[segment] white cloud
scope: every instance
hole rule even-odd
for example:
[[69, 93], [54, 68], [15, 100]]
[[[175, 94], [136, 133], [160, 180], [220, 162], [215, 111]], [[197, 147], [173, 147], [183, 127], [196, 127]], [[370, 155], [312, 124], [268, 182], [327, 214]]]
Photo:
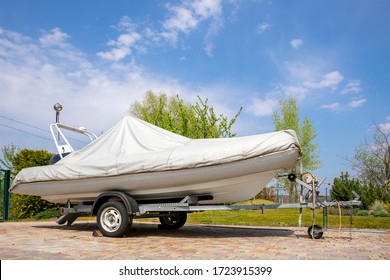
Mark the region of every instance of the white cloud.
[[206, 40], [205, 38], [205, 41], [203, 49], [208, 56], [212, 56], [213, 55], [213, 51], [215, 46], [214, 42], [211, 40]]
[[162, 32], [158, 35], [173, 46], [176, 46], [177, 42], [179, 37], [177, 32], [173, 31], [166, 31]]
[[347, 107], [352, 108], [357, 108], [362, 106], [367, 100], [365, 98], [359, 97], [361, 98], [351, 100], [350, 104], [349, 102], [347, 106]]
[[249, 105], [248, 110], [250, 112], [256, 116], [261, 116], [259, 117], [266, 116], [271, 116], [275, 108], [279, 105], [278, 100], [270, 98], [263, 99], [254, 97], [252, 100], [251, 104]]
[[220, 15], [221, 11], [217, 9], [217, 15], [219, 16], [214, 16], [213, 20], [213, 24], [210, 25], [206, 34], [204, 37], [204, 46], [203, 48], [207, 55], [212, 56], [213, 50], [215, 46], [213, 38], [218, 35], [219, 31], [223, 26], [223, 21], [221, 16]]
[[[153, 74], [146, 69], [134, 63], [115, 62], [102, 64], [89, 60], [87, 55], [77, 49], [69, 43], [62, 45], [43, 46], [40, 40], [24, 36], [20, 34], [2, 29], [0, 33], [0, 76], [1, 102], [8, 105], [1, 110], [3, 115], [45, 128], [53, 121], [54, 117], [53, 105], [58, 102], [62, 104], [64, 108], [61, 114], [61, 120], [69, 124], [77, 126], [82, 125], [99, 134], [113, 125], [126, 114], [129, 107], [135, 100], [140, 100], [146, 91], [165, 92], [172, 95], [177, 94], [187, 102], [195, 102], [197, 94], [210, 98], [210, 104], [215, 105], [216, 113], [222, 113], [232, 117], [239, 109], [236, 103], [226, 100], [226, 92], [236, 92], [231, 86], [227, 87], [225, 82], [221, 87], [206, 86], [198, 92], [193, 85], [182, 85], [176, 78]], [[22, 139], [13, 139], [1, 130], [0, 135], [0, 142], [19, 144]], [[131, 45], [133, 41], [128, 37], [118, 37], [112, 45], [126, 44]], [[35, 146], [34, 147], [47, 149], [47, 147]], [[43, 141], [50, 146], [51, 142]]]
[[60, 28], [55, 28], [51, 30], [50, 33], [46, 33], [39, 38], [39, 39], [41, 43], [44, 47], [54, 46], [58, 46], [63, 47], [65, 43], [70, 37], [69, 35], [63, 32], [62, 32]]
[[195, 14], [199, 16], [200, 18], [204, 19], [212, 17], [215, 17], [220, 15], [222, 11], [221, 2], [220, 0], [216, 0], [212, 1], [208, 0], [196, 0], [198, 1], [193, 1], [191, 5], [193, 7]]
[[[181, 87], [173, 80], [152, 76], [141, 69], [131, 65], [122, 68], [118, 67], [111, 67], [103, 68], [87, 60], [87, 56], [69, 44], [58, 50], [58, 45], [48, 45], [42, 46], [41, 40], [37, 41], [31, 38], [15, 41], [15, 36], [9, 36], [12, 32], [4, 31], [0, 36], [0, 40], [5, 42], [9, 47], [0, 52], [0, 86], [2, 90], [1, 99], [8, 107], [3, 110], [3, 114], [15, 115], [15, 118], [39, 124], [42, 123], [44, 128], [52, 119], [52, 106], [57, 102], [64, 104], [63, 116], [67, 115], [67, 123], [78, 124], [82, 121], [93, 123], [93, 128], [99, 130], [106, 129], [108, 124], [112, 125], [117, 120], [126, 113], [128, 106], [150, 89], [158, 91], [162, 89], [168, 92], [180, 92]], [[53, 53], [54, 49], [58, 51]]]
[[217, 35], [220, 29], [223, 25], [222, 10], [222, 4], [220, 0], [213, 1], [203, 0], [199, 0], [195, 1], [183, 1], [178, 5], [166, 5], [170, 13], [162, 25], [162, 30], [160, 33], [161, 37], [167, 40], [171, 45], [176, 45], [181, 33], [183, 33], [187, 35], [198, 27], [204, 21], [210, 20], [210, 22], [207, 33], [204, 37], [204, 49], [206, 53], [211, 56], [214, 48], [213, 38]]
[[259, 24], [256, 30], [257, 33], [260, 34], [264, 33], [267, 30], [272, 26], [268, 23], [264, 22], [260, 24]]
[[389, 115], [386, 119], [386, 122], [378, 124], [378, 127], [382, 132], [388, 134], [386, 133], [390, 134], [390, 117]]
[[97, 55], [102, 58], [106, 60], [113, 61], [117, 61], [121, 60], [131, 53], [131, 51], [129, 47], [122, 47], [118, 48], [115, 48], [109, 51], [103, 52], [98, 52]]
[[96, 54], [101, 58], [110, 61], [119, 61], [123, 59], [132, 53], [132, 48], [137, 46], [135, 45], [143, 38], [139, 33], [135, 31], [136, 27], [127, 16], [121, 18], [118, 24], [114, 28], [121, 32], [122, 32], [117, 38], [116, 40], [109, 40], [106, 45], [113, 48], [108, 51], [101, 51]]
[[136, 43], [142, 37], [136, 32], [132, 32], [127, 34], [122, 34], [118, 37], [117, 42], [113, 42], [117, 44], [115, 45], [122, 46], [126, 46], [130, 47]]
[[322, 105], [320, 108], [323, 109], [327, 109], [333, 111], [337, 111], [341, 110], [341, 106], [342, 107], [340, 103], [337, 102], [335, 103]]
[[361, 88], [361, 84], [360, 80], [350, 80], [344, 88], [341, 93], [342, 94], [346, 94], [351, 93], [355, 94], [359, 93], [362, 89]]
[[304, 85], [309, 88], [319, 89], [324, 88], [330, 88], [334, 89], [344, 78], [340, 73], [339, 71], [333, 71], [322, 76], [322, 79], [318, 82], [314, 82], [310, 81], [304, 82]]
[[285, 72], [286, 79], [290, 81], [290, 82], [299, 83], [304, 83], [302, 82], [313, 80], [319, 70], [315, 69], [313, 66], [306, 63], [302, 63], [301, 61], [287, 61], [283, 63], [282, 64], [282, 71]]
[[113, 47], [110, 51], [102, 52], [98, 52], [97, 55], [102, 58], [111, 61], [117, 61], [121, 60], [130, 54], [131, 54], [131, 49], [141, 37], [138, 33], [134, 32], [130, 32], [132, 33], [122, 34], [118, 36], [117, 40], [112, 40], [108, 41], [107, 45], [109, 46], [113, 46], [114, 48]]
[[291, 47], [295, 49], [299, 49], [303, 44], [303, 40], [301, 39], [292, 39], [290, 42]]
[[168, 19], [164, 21], [163, 25], [164, 29], [177, 32], [180, 31], [186, 33], [187, 33], [193, 29], [198, 25], [199, 19], [198, 19], [190, 8], [185, 6], [175, 6], [169, 5], [167, 6], [170, 11], [172, 15]]
[[390, 133], [390, 122], [386, 122], [388, 123], [383, 123], [378, 125], [381, 130], [385, 133]]
[[308, 92], [308, 90], [306, 87], [300, 86], [294, 86], [288, 85], [290, 86], [284, 86], [283, 89], [285, 95], [289, 97], [293, 97], [297, 99], [298, 100], [303, 100], [306, 96]]
[[348, 111], [352, 109], [358, 108], [362, 106], [364, 106], [362, 105], [368, 101], [364, 98], [360, 97], [361, 98], [353, 99], [349, 102], [346, 104], [342, 105], [341, 103], [337, 102], [331, 104], [327, 104], [320, 106], [320, 109], [326, 109], [332, 111], [337, 111], [339, 112], [344, 111]]
[[281, 64], [282, 66], [281, 70], [286, 78], [286, 80], [283, 84], [278, 86], [284, 94], [285, 96], [298, 98], [296, 99], [300, 100], [304, 100], [308, 95], [313, 93], [318, 90], [327, 89], [333, 90], [341, 83], [344, 78], [340, 72], [336, 70], [325, 74], [320, 74], [322, 70], [319, 66], [314, 63], [313, 65], [299, 61], [287, 61]]
[[[317, 63], [304, 63], [300, 61], [287, 61], [283, 63], [278, 64], [282, 65], [281, 71], [284, 71], [284, 75], [287, 79], [284, 83], [277, 85], [278, 92], [283, 94], [282, 99], [284, 96], [289, 97], [293, 97], [300, 101], [304, 100], [307, 96], [315, 94], [318, 92], [323, 96], [325, 90], [334, 92], [338, 87], [343, 86], [343, 90], [339, 93], [343, 95], [350, 93], [355, 94], [361, 92], [361, 84], [360, 80], [355, 79], [343, 84], [344, 76], [337, 70], [320, 74], [322, 70], [326, 65], [320, 65]], [[363, 106], [368, 100], [362, 96], [345, 101], [345, 96], [342, 101], [335, 101], [334, 103], [324, 104], [319, 108], [334, 111], [349, 111]]]
[[183, 34], [187, 36], [192, 32], [200, 27], [203, 22], [208, 22], [207, 30], [203, 38], [203, 48], [207, 55], [211, 56], [214, 48], [214, 37], [218, 35], [219, 31], [223, 26], [222, 5], [220, 0], [214, 1], [199, 0], [195, 1], [183, 1], [178, 4], [169, 4], [165, 5], [168, 11], [165, 20], [157, 27], [153, 27], [146, 23], [135, 23], [127, 16], [122, 17], [118, 23], [112, 27], [119, 32], [118, 38], [109, 40], [106, 45], [110, 47], [110, 50], [98, 52], [97, 55], [101, 58], [110, 61], [120, 61], [129, 56], [134, 57], [134, 51], [136, 50], [140, 53], [147, 53], [147, 48], [153, 45], [161, 45], [167, 43], [174, 47], [176, 47]]
[[136, 24], [132, 22], [131, 18], [127, 16], [123, 16], [119, 21], [117, 25], [113, 26], [114, 29], [116, 29], [121, 32], [126, 31], [132, 31], [136, 29]]

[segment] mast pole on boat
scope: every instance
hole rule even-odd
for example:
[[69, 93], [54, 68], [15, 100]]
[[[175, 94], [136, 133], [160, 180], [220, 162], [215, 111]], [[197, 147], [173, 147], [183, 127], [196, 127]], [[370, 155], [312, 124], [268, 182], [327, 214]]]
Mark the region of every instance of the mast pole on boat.
[[[60, 112], [63, 108], [61, 104], [60, 103], [56, 103], [53, 107], [56, 112], [56, 123], [59, 123], [59, 118]], [[58, 131], [58, 142], [60, 139], [60, 134]]]

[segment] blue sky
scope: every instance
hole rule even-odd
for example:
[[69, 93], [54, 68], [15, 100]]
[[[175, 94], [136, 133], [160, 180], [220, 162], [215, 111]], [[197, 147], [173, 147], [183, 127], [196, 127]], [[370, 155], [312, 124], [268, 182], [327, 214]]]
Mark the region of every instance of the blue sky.
[[233, 117], [242, 105], [244, 109], [233, 129], [240, 136], [273, 131], [271, 112], [278, 108], [278, 100], [289, 97], [296, 97], [300, 110], [300, 116], [311, 118], [318, 135], [316, 140], [323, 165], [316, 173], [320, 178], [327, 177], [330, 182], [343, 171], [349, 170], [345, 157], [354, 153], [354, 148], [371, 135], [374, 123], [390, 129], [389, 91], [390, 81], [390, 2], [385, 0], [359, 1], [263, 1], [259, 0], [201, 1], [48, 1], [8, 1], [0, 0], [0, 147], [12, 143], [23, 148], [55, 150], [49, 134], [36, 128], [46, 129], [54, 119], [53, 105], [59, 101], [64, 107], [60, 121], [76, 126], [85, 126], [99, 134], [112, 126], [123, 116], [134, 101], [141, 100], [146, 91], [164, 92], [170, 95], [178, 94], [187, 102], [195, 102], [197, 95], [208, 99], [218, 113]]

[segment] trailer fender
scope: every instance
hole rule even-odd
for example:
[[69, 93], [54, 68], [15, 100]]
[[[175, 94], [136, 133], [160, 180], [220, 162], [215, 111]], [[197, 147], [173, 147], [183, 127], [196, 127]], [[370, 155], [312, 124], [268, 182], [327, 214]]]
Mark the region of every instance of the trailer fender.
[[92, 215], [96, 215], [100, 207], [106, 202], [113, 199], [117, 200], [122, 202], [126, 208], [127, 212], [129, 216], [133, 216], [137, 215], [140, 211], [139, 210], [138, 203], [129, 195], [125, 193], [117, 191], [112, 191], [108, 192], [105, 192], [99, 195], [97, 199], [95, 201], [92, 207]]

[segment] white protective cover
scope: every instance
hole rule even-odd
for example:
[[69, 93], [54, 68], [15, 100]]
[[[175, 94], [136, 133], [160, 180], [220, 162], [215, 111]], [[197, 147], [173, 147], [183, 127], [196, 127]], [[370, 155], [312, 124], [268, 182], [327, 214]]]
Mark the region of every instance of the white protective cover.
[[288, 130], [244, 137], [209, 139], [190, 139], [165, 130], [131, 116], [125, 116], [120, 122], [93, 142], [80, 150], [70, 154], [55, 164], [41, 167], [26, 168], [19, 172], [14, 181], [12, 189], [19, 184], [24, 183], [55, 181], [95, 178], [129, 174], [189, 169], [238, 161], [287, 150], [300, 150], [295, 131]]

